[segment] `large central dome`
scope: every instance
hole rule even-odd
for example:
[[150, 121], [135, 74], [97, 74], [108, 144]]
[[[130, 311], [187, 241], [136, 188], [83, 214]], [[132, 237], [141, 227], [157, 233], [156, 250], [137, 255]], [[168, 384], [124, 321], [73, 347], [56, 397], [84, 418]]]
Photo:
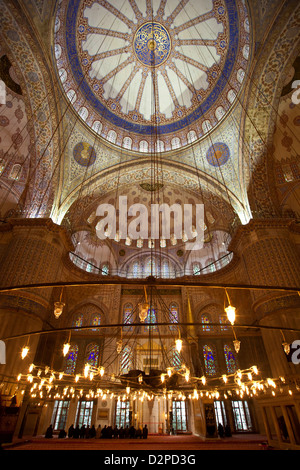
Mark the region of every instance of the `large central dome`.
[[118, 146], [144, 152], [156, 150], [165, 151], [182, 147], [206, 135], [223, 119], [235, 102], [245, 76], [249, 54], [249, 25], [246, 7], [243, 2], [232, 0], [152, 0], [127, 0], [120, 2], [116, 0], [71, 0], [60, 2], [55, 23], [55, 52], [59, 76], [65, 92], [73, 107], [85, 123], [99, 135]]

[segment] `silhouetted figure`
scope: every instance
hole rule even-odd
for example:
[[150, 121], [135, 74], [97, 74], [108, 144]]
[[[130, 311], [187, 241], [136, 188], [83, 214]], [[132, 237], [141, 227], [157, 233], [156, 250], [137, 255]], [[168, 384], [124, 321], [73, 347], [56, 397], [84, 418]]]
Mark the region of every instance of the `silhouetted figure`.
[[105, 425], [101, 432], [101, 437], [104, 438], [102, 439], [107, 438], [107, 426]]
[[74, 433], [74, 428], [73, 424], [69, 427], [68, 432], [68, 438], [72, 438]]
[[101, 437], [101, 425], [99, 424], [97, 429], [96, 432], [96, 439], [100, 439]]
[[218, 433], [221, 438], [225, 437], [224, 436], [224, 429], [222, 424], [220, 422], [218, 425]]
[[115, 426], [113, 432], [114, 439], [118, 439], [119, 431], [117, 426]]
[[85, 425], [83, 424], [80, 429], [80, 437], [81, 439], [85, 438], [85, 434], [86, 430]]
[[122, 439], [124, 438], [125, 431], [124, 430], [122, 426], [121, 426], [119, 430], [119, 438]]
[[95, 438], [96, 436], [96, 430], [94, 425], [92, 425], [92, 427], [90, 429], [90, 434], [89, 432], [90, 438]]
[[78, 424], [75, 429], [73, 431], [73, 438], [78, 439], [80, 436], [80, 429]]
[[143, 429], [143, 439], [147, 439], [148, 433], [148, 431], [147, 424], [146, 424]]
[[112, 439], [112, 437], [113, 431], [111, 426], [108, 426], [107, 431], [107, 437], [108, 439]]
[[65, 430], [63, 429], [61, 429], [59, 433], [58, 438], [65, 438], [67, 434]]
[[136, 438], [135, 437], [136, 431], [133, 425], [129, 428], [129, 435], [130, 439]]
[[229, 424], [228, 423], [225, 427], [225, 435], [226, 437], [230, 437], [232, 436], [231, 431]]
[[45, 438], [52, 438], [53, 436], [53, 428], [51, 423], [50, 425], [47, 429], [45, 434]]

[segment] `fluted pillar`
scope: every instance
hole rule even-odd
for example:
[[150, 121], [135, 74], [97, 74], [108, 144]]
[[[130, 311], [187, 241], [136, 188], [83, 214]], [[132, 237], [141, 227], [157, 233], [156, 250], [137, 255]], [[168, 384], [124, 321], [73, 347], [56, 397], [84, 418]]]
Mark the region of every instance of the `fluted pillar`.
[[[246, 225], [240, 227], [235, 235], [229, 248], [240, 257], [241, 269], [245, 271], [249, 285], [260, 285], [278, 287], [300, 288], [300, 265], [299, 252], [294, 233], [292, 233], [292, 221], [285, 219], [268, 219], [266, 220], [252, 220]], [[253, 302], [252, 306], [257, 322], [264, 327], [261, 331], [273, 376], [296, 374], [295, 366], [288, 362], [282, 347], [283, 333], [289, 343], [300, 337], [298, 333], [281, 330], [288, 329], [300, 328], [300, 298], [297, 292], [264, 289], [260, 290], [252, 290], [251, 294]]]

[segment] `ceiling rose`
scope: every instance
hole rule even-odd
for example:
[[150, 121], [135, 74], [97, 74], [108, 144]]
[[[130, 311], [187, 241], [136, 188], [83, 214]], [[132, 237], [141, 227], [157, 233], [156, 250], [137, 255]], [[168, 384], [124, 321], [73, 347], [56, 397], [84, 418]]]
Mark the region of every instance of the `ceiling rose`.
[[57, 10], [54, 35], [54, 47], [59, 79], [69, 101], [82, 120], [95, 132], [115, 145], [140, 152], [165, 151], [183, 147], [204, 136], [218, 125], [235, 103], [246, 76], [250, 51], [249, 24], [247, 9], [244, 1], [230, 0], [163, 0], [125, 0], [121, 3], [116, 0], [69, 0], [60, 2]]

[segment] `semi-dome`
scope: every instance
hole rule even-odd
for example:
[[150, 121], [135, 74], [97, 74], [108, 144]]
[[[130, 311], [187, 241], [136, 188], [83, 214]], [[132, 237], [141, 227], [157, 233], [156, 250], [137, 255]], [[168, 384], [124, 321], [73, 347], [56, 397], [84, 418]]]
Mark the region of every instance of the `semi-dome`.
[[114, 0], [68, 0], [59, 3], [55, 25], [54, 44], [58, 75], [70, 104], [83, 121], [97, 134], [112, 143], [127, 150], [146, 152], [162, 152], [183, 147], [206, 135], [219, 124], [235, 103], [247, 72], [247, 66], [250, 52], [249, 23], [246, 3], [233, 0], [206, 1], [189, 0], [185, 1], [171, 0], [149, 2], [142, 0], [135, 2], [128, 0], [121, 3]]

